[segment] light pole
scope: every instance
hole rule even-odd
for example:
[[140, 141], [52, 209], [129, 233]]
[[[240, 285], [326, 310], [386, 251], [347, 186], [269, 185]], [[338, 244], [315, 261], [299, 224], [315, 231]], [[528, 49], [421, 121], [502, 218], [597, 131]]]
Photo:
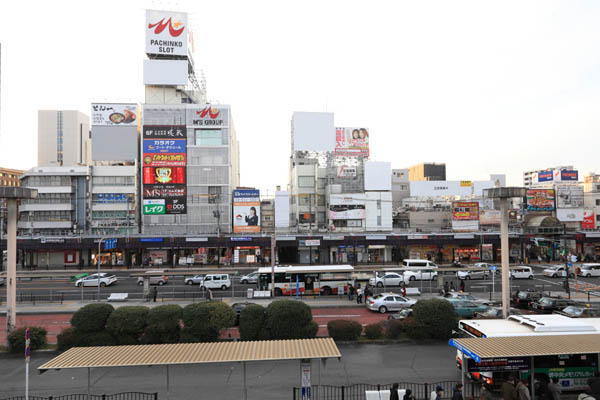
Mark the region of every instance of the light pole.
[[[100, 258], [101, 246], [102, 242], [106, 240], [106, 238], [100, 238], [98, 244], [97, 263], [97, 300], [99, 303], [100, 299]], [[82, 285], [83, 287], [83, 282]]]

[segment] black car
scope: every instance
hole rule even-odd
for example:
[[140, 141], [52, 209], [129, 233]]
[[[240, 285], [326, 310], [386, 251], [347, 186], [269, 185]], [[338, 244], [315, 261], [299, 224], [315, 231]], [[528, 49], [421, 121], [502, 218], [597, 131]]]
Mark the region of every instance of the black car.
[[511, 300], [511, 306], [524, 309], [531, 308], [533, 303], [540, 300], [544, 296], [542, 292], [534, 291], [518, 291]]
[[577, 303], [573, 301], [568, 299], [547, 297], [543, 297], [532, 304], [532, 309], [538, 311], [542, 313], [551, 313], [555, 311], [560, 311], [565, 308], [572, 305], [576, 305]]
[[576, 318], [597, 317], [599, 313], [594, 309], [581, 306], [569, 306], [560, 311], [555, 311], [553, 313], [567, 316], [572, 318]]
[[255, 303], [246, 302], [242, 302], [240, 303], [236, 303], [232, 304], [232, 309], [235, 311], [236, 315], [236, 319], [235, 326], [238, 326], [241, 312], [248, 306]]

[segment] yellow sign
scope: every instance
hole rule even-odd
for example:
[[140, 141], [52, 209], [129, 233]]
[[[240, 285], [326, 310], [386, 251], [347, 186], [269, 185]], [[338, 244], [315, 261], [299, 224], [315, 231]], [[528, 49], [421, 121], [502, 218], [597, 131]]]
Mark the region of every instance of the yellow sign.
[[472, 182], [470, 181], [460, 181], [460, 186], [463, 187], [470, 187], [472, 186]]

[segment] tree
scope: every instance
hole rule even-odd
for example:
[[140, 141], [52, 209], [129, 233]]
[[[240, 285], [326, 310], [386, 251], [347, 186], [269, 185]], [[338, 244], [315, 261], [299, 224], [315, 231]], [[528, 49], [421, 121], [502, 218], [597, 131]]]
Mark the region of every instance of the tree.
[[183, 309], [178, 305], [161, 305], [150, 309], [147, 315], [146, 328], [141, 341], [148, 344], [173, 343], [179, 342], [181, 327], [180, 323], [182, 318]]
[[457, 327], [458, 316], [453, 305], [449, 302], [445, 300], [432, 298], [434, 299], [420, 300], [413, 306], [413, 317], [412, 326], [407, 330], [407, 334], [412, 338], [417, 339], [426, 339], [445, 340], [451, 337], [453, 329]]
[[265, 328], [266, 310], [263, 306], [256, 304], [250, 304], [241, 311], [239, 323], [240, 339], [246, 341], [252, 341], [261, 340], [266, 336]]
[[187, 305], [183, 310], [183, 319], [184, 327], [181, 333], [181, 340], [185, 342], [198, 342], [217, 341], [221, 330], [233, 326], [235, 322], [236, 314], [230, 306], [223, 302], [212, 302], [196, 303]]
[[71, 319], [71, 325], [80, 333], [84, 333], [98, 332], [104, 330], [108, 319], [114, 310], [112, 305], [104, 303], [92, 303], [82, 307], [74, 313]]
[[311, 338], [315, 337], [319, 326], [312, 320], [312, 313], [310, 307], [303, 302], [291, 300], [275, 300], [267, 308], [265, 326], [267, 339], [294, 339]]
[[108, 318], [106, 326], [107, 331], [116, 339], [118, 344], [138, 344], [141, 337], [145, 329], [147, 316], [149, 311], [147, 307], [143, 306], [124, 306], [116, 309]]
[[330, 337], [337, 341], [352, 341], [357, 340], [360, 336], [363, 330], [361, 324], [356, 321], [352, 320], [339, 319], [337, 320], [330, 320], [327, 324], [328, 333]]

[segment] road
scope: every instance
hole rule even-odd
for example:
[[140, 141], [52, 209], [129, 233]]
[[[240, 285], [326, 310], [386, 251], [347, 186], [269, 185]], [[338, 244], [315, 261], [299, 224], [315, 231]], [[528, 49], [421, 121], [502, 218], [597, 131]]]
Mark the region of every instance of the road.
[[[97, 287], [76, 288], [68, 279], [62, 278], [51, 279], [19, 280], [17, 287], [17, 301], [21, 303], [70, 301], [95, 300], [97, 296]], [[198, 285], [185, 285], [183, 275], [170, 277], [168, 285], [157, 287], [159, 300], [163, 297], [167, 299], [194, 300], [204, 296]], [[511, 291], [533, 289], [545, 291], [562, 291], [563, 279], [559, 278], [555, 279], [543, 276], [542, 267], [534, 267], [535, 279], [517, 279], [511, 281]], [[114, 271], [118, 278], [118, 282], [110, 287], [101, 288], [100, 295], [102, 299], [106, 299], [110, 293], [121, 292], [128, 293], [131, 300], [139, 300], [143, 299], [143, 287], [137, 285], [137, 277], [131, 277], [129, 271]], [[497, 276], [494, 284], [491, 278], [465, 281], [466, 292], [477, 293], [484, 297], [488, 297], [493, 287], [496, 293], [501, 293], [500, 277]], [[242, 274], [233, 277], [233, 288], [224, 291], [218, 290], [213, 290], [213, 296], [217, 298], [224, 297], [246, 297], [247, 288], [257, 288], [252, 284], [241, 284], [239, 280]], [[439, 291], [437, 278], [433, 281], [412, 281], [408, 287], [419, 287], [422, 293], [435, 293]], [[593, 285], [600, 285], [600, 278], [580, 278], [578, 281]], [[443, 278], [458, 288], [459, 280], [454, 276], [446, 274]], [[399, 287], [387, 287], [375, 288], [375, 293], [393, 291], [399, 292]], [[0, 287], [0, 301], [5, 301], [6, 291], [5, 287]]]
[[[425, 345], [407, 343], [388, 345], [338, 345], [342, 355], [341, 360], [329, 359], [321, 370], [322, 384], [337, 385], [346, 385], [358, 383], [385, 384], [396, 382], [407, 382], [428, 383], [461, 379], [455, 364], [455, 350], [444, 343]], [[221, 364], [182, 366], [170, 366], [171, 399], [227, 399], [242, 398], [242, 364], [226, 363]], [[300, 385], [300, 374], [299, 361], [282, 361], [278, 362], [256, 362], [247, 364], [248, 399], [292, 399], [292, 387]], [[112, 393], [128, 391], [158, 392], [161, 399], [166, 398], [166, 382], [165, 369], [161, 367], [129, 367], [108, 369], [94, 369], [91, 376], [92, 393]], [[56, 355], [56, 353], [34, 353], [31, 362], [30, 394], [42, 396], [76, 393], [85, 393], [87, 389], [87, 374], [85, 369], [50, 371], [40, 375], [35, 372], [36, 368]], [[2, 380], [0, 387], [0, 398], [23, 394], [25, 367], [22, 356], [0, 355], [0, 376]], [[312, 365], [312, 383], [318, 383], [318, 364], [315, 360]]]

